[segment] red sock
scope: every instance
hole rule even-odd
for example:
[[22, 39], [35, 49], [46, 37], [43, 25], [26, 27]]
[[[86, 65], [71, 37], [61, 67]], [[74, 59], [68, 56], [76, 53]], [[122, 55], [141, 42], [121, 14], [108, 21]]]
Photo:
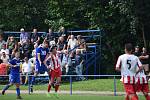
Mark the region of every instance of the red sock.
[[148, 94], [146, 97], [146, 100], [150, 100], [150, 96]]
[[135, 95], [131, 97], [131, 100], [138, 100], [138, 96], [136, 95]]
[[55, 92], [57, 92], [59, 88], [59, 85], [56, 85], [55, 88]]
[[48, 91], [49, 93], [51, 89], [51, 85], [49, 84], [48, 84]]

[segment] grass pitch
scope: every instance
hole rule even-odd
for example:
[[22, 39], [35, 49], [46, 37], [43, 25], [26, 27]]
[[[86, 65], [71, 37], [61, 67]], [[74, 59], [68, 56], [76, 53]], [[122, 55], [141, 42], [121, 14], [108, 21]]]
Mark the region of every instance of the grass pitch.
[[[53, 94], [49, 94], [51, 95], [50, 97], [45, 94], [34, 94], [30, 95], [26, 94], [27, 95], [23, 94], [22, 96], [23, 100], [124, 100], [124, 96], [105, 96], [91, 95], [71, 95], [73, 96], [67, 95], [62, 95], [60, 94], [57, 96]], [[8, 95], [0, 96], [0, 100], [16, 100], [16, 95], [14, 94], [6, 94]], [[142, 95], [141, 97], [140, 95], [139, 100], [145, 100], [145, 99]]]

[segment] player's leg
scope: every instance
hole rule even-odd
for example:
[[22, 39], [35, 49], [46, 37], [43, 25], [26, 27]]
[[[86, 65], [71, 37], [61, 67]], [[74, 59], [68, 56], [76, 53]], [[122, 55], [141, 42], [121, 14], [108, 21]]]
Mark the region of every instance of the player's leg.
[[51, 88], [51, 87], [54, 83], [55, 76], [55, 72], [52, 70], [49, 74], [49, 79], [50, 77], [48, 87], [48, 92], [50, 92]]
[[6, 90], [13, 85], [13, 84], [15, 80], [15, 76], [11, 75], [9, 77], [9, 81], [10, 83], [5, 86], [2, 91], [2, 95], [4, 95]]
[[129, 100], [138, 100], [138, 98], [137, 94], [129, 94]]
[[149, 92], [149, 88], [148, 84], [143, 84], [142, 87], [142, 91], [146, 99], [146, 100], [150, 100], [150, 95], [148, 94]]
[[20, 95], [20, 83], [16, 83], [15, 86], [16, 84], [16, 89], [17, 99], [22, 99], [22, 97]]
[[125, 100], [129, 100], [129, 95], [127, 93], [125, 96]]
[[55, 92], [57, 92], [59, 88], [61, 81], [61, 77], [57, 77], [56, 80], [55, 88]]

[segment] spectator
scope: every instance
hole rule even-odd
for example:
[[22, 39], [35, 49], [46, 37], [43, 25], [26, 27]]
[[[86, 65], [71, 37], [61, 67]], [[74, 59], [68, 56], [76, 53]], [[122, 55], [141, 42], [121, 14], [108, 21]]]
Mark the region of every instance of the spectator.
[[[68, 73], [68, 67], [67, 69], [68, 65], [67, 67], [68, 60], [69, 54], [68, 56], [68, 51], [66, 50], [64, 50], [64, 53], [62, 55], [62, 60], [61, 64], [62, 68], [62, 72], [66, 74]], [[65, 71], [64, 72], [64, 70], [65, 70]]]
[[57, 47], [58, 47], [58, 51], [65, 50], [67, 45], [67, 43], [64, 38], [63, 36], [62, 36], [58, 38]]
[[77, 38], [77, 44], [79, 47], [78, 48], [81, 52], [82, 54], [85, 50], [86, 52], [86, 43], [84, 39], [83, 40], [81, 35], [78, 35]]
[[15, 37], [12, 36], [8, 37], [6, 46], [9, 51], [9, 54], [12, 54], [12, 50], [13, 51], [17, 49], [17, 43], [14, 38]]
[[149, 54], [147, 53], [147, 49], [144, 47], [143, 46], [141, 56], [139, 58], [144, 68], [146, 76], [147, 75], [149, 74]]
[[43, 34], [42, 37], [42, 38], [47, 40], [48, 41], [53, 41], [55, 37], [52, 29], [50, 28], [49, 27], [48, 33]]
[[75, 74], [75, 66], [76, 68], [75, 63], [75, 55], [73, 51], [69, 54], [68, 61], [66, 67], [66, 74], [70, 75]]
[[27, 84], [28, 78], [28, 74], [29, 76], [32, 72], [32, 66], [31, 61], [30, 63], [27, 57], [24, 58], [24, 63], [22, 65], [22, 73], [26, 76], [25, 79], [25, 83], [23, 84]]
[[20, 44], [22, 45], [27, 42], [27, 41], [29, 38], [29, 36], [27, 32], [24, 32], [26, 31], [22, 28], [19, 30], [21, 31], [20, 38]]
[[31, 50], [32, 52], [32, 47], [30, 41], [31, 40], [27, 40], [27, 42], [22, 45], [22, 53], [25, 58], [25, 56], [29, 58], [31, 57], [31, 52], [32, 54]]
[[135, 50], [133, 54], [138, 57], [141, 56], [141, 53], [138, 45], [137, 47], [136, 45]]
[[7, 64], [3, 63], [2, 59], [0, 59], [0, 75], [7, 75]]
[[[76, 52], [75, 60], [76, 66], [76, 71], [77, 75], [82, 75], [83, 65], [84, 60], [83, 55], [79, 52], [81, 51], [77, 49]], [[76, 80], [84, 80], [84, 77], [82, 76], [77, 76]]]
[[71, 37], [68, 42], [68, 45], [67, 50], [71, 49], [72, 51], [74, 48], [74, 52], [76, 48], [75, 48], [77, 45], [77, 41], [74, 36], [75, 35], [71, 35]]
[[31, 42], [32, 44], [39, 43], [40, 39], [40, 37], [38, 35], [37, 29], [35, 28], [34, 27], [33, 32], [31, 36]]
[[6, 54], [6, 51], [1, 51], [2, 53], [1, 60], [3, 60], [3, 63], [8, 64], [9, 60], [9, 55]]
[[0, 34], [0, 50], [1, 50], [3, 45], [7, 43], [3, 40], [3, 36], [4, 35]]
[[2, 54], [2, 52], [6, 52], [4, 53], [9, 56], [9, 51], [6, 47], [6, 44], [3, 44], [2, 48], [0, 53]]
[[61, 26], [58, 32], [58, 36], [67, 36], [67, 30], [66, 32], [65, 27]]

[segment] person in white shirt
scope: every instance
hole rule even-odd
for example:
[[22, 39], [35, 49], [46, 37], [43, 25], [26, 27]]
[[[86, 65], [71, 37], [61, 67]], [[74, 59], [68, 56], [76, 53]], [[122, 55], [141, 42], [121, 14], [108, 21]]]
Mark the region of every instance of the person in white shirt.
[[[67, 50], [72, 49], [76, 48], [74, 47], [77, 46], [77, 41], [74, 36], [75, 35], [71, 35], [71, 39], [69, 39], [68, 43]], [[75, 51], [75, 50], [74, 49], [74, 51]]]
[[[116, 68], [117, 71], [121, 71], [121, 74], [124, 86], [126, 93], [126, 98], [124, 99], [129, 100], [138, 100], [138, 96], [136, 95], [135, 84], [136, 84], [135, 79], [136, 81], [135, 77], [136, 79], [135, 75], [142, 69], [142, 65], [138, 57], [132, 54], [132, 45], [131, 43], [127, 43], [126, 45], [125, 43], [125, 54], [124, 54], [120, 56], [119, 57], [117, 61]], [[139, 69], [137, 72], [137, 68], [139, 67]]]
[[27, 57], [24, 58], [24, 63], [22, 65], [22, 72], [25, 76], [26, 74], [25, 83], [23, 84], [27, 84], [28, 78], [28, 74], [29, 76], [32, 72], [32, 66], [31, 61], [30, 63]]
[[8, 64], [9, 60], [9, 55], [6, 54], [6, 51], [2, 51], [1, 57], [0, 58], [2, 59], [3, 63]]

